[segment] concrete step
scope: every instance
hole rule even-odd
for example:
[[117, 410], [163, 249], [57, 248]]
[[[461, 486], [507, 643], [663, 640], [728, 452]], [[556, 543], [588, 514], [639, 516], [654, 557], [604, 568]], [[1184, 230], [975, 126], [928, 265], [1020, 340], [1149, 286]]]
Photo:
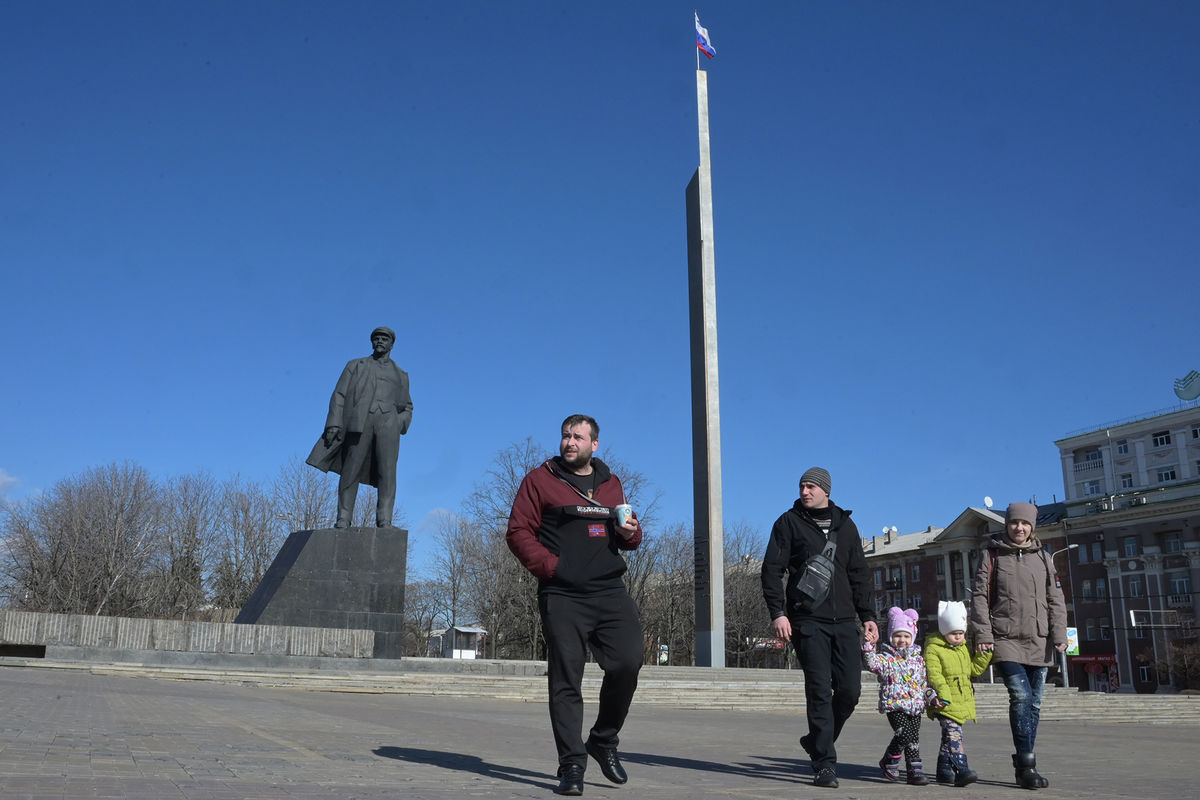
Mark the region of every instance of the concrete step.
[[[127, 663], [69, 662], [4, 658], [0, 665], [89, 670], [95, 674], [154, 677], [177, 680], [194, 680], [317, 691], [487, 698], [518, 702], [544, 703], [546, 698], [545, 662], [497, 662], [494, 668], [480, 661], [453, 672], [445, 659], [434, 665], [406, 659], [402, 669], [391, 671], [191, 667]], [[641, 674], [635, 702], [641, 705], [663, 705], [685, 708], [804, 712], [804, 681], [800, 671], [645, 667]], [[1044, 694], [1040, 718], [1047, 721], [1092, 720], [1200, 725], [1200, 695], [1165, 695], [1106, 694], [1048, 687]], [[1007, 720], [1008, 695], [1002, 684], [980, 683], [976, 685], [977, 712], [980, 720]], [[596, 701], [603, 676], [596, 664], [587, 664], [582, 688], [586, 703]], [[877, 695], [875, 677], [865, 672], [860, 710], [874, 709]]]

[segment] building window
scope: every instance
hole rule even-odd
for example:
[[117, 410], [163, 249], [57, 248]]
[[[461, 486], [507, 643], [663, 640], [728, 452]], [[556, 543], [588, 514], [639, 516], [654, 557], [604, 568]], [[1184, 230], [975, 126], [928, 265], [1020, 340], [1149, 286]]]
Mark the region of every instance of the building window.
[[1143, 626], [1135, 626], [1133, 630], [1133, 638], [1138, 639], [1145, 639], [1145, 634]]
[[917, 611], [921, 611], [922, 606], [921, 599], [922, 601], [921, 595], [917, 595], [910, 599], [912, 600], [911, 608]]
[[1111, 626], [1109, 618], [1101, 618], [1099, 621], [1099, 626], [1101, 639], [1106, 641], [1111, 639]]
[[1084, 483], [1084, 496], [1092, 496], [1101, 494], [1100, 480], [1089, 480]]
[[946, 591], [944, 587], [940, 587], [937, 592], [939, 601], [944, 601], [949, 599]]
[[1153, 447], [1164, 447], [1171, 444], [1171, 436], [1170, 431], [1162, 431], [1152, 434]]
[[1078, 563], [1083, 564], [1088, 563], [1088, 548], [1086, 544], [1079, 546], [1077, 551]]
[[1124, 473], [1120, 475], [1120, 487], [1123, 489], [1129, 489], [1134, 487], [1133, 476], [1131, 473]]
[[1168, 467], [1166, 468], [1159, 468], [1157, 471], [1157, 479], [1159, 483], [1171, 482], [1176, 480], [1176, 471], [1175, 467]]
[[882, 589], [883, 581], [883, 570], [877, 568], [874, 573], [874, 579], [875, 589], [878, 590]]
[[1169, 593], [1173, 595], [1182, 595], [1186, 594], [1190, 595], [1192, 591], [1191, 586], [1190, 574], [1186, 571], [1168, 573], [1167, 576], [1170, 588]]
[[1092, 580], [1083, 580], [1081, 583], [1080, 599], [1084, 601], [1090, 601], [1092, 598]]
[[1146, 665], [1141, 665], [1139, 668], [1139, 681], [1144, 684], [1151, 683], [1151, 674], [1150, 667]]
[[915, 582], [920, 580], [920, 575], [919, 564], [912, 564], [910, 572], [911, 580]]
[[1095, 598], [1098, 602], [1107, 600], [1107, 586], [1106, 579], [1097, 579], [1095, 583]]
[[1193, 426], [1191, 430], [1193, 439], [1200, 439], [1200, 425], [1196, 425], [1198, 426]]
[[1096, 627], [1094, 619], [1088, 618], [1086, 621], [1086, 639], [1093, 642], [1096, 638]]
[[1139, 554], [1138, 547], [1138, 540], [1136, 536], [1129, 536], [1122, 539], [1123, 553], [1124, 557], [1135, 557]]
[[1116, 441], [1116, 452], [1119, 454], [1128, 454], [1128, 441], [1124, 439]]
[[1090, 466], [1099, 466], [1099, 464], [1102, 460], [1102, 456], [1100, 450], [1092, 450], [1085, 453], [1084, 458], [1085, 462], [1089, 463]]
[[1134, 575], [1129, 577], [1128, 581], [1129, 591], [1128, 593], [1130, 597], [1137, 598], [1143, 597], [1145, 593], [1145, 589], [1142, 576]]
[[902, 567], [894, 567], [892, 570], [892, 579], [897, 585], [897, 589], [902, 580]]
[[936, 562], [935, 567], [935, 574], [940, 577], [945, 575], [945, 557], [939, 557]]
[[1091, 546], [1092, 562], [1100, 563], [1103, 559], [1103, 542], [1093, 542]]
[[1177, 532], [1169, 533], [1164, 536], [1163, 548], [1165, 553], [1178, 553], [1182, 551], [1182, 541], [1181, 534]]

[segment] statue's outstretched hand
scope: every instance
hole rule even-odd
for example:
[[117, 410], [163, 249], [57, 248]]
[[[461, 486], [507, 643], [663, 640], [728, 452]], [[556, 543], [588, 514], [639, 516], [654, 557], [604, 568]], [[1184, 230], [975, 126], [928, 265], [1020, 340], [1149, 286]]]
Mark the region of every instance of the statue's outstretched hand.
[[342, 431], [340, 427], [334, 426], [330, 426], [325, 431], [323, 435], [323, 440], [326, 447], [331, 447], [336, 443], [342, 439]]

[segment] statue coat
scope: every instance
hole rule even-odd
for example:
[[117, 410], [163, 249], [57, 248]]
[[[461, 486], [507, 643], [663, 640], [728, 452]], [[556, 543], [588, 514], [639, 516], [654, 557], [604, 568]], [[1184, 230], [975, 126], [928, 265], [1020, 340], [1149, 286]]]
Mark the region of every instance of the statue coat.
[[[370, 371], [372, 356], [350, 360], [343, 370], [332, 395], [325, 427], [340, 427], [344, 435], [330, 447], [325, 444], [323, 435], [318, 438], [305, 463], [325, 472], [331, 471], [341, 474], [346, 436], [363, 432], [372, 401], [376, 400], [385, 404], [394, 405], [398, 418], [400, 435], [405, 434], [411, 421], [413, 405], [409, 391], [409, 379], [406, 373], [389, 360], [388, 365], [396, 374], [395, 388], [391, 397], [374, 398]], [[373, 457], [368, 459], [357, 477], [358, 481], [378, 488], [380, 472], [384, 470], [395, 472], [395, 464], [379, 464]]]

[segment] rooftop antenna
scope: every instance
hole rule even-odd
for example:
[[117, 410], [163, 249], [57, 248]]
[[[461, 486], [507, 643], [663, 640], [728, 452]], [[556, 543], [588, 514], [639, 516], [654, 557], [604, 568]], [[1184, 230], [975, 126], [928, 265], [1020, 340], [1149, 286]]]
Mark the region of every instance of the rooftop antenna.
[[983, 500], [986, 508], [990, 510], [993, 506], [993, 499], [989, 496], [985, 496]]

